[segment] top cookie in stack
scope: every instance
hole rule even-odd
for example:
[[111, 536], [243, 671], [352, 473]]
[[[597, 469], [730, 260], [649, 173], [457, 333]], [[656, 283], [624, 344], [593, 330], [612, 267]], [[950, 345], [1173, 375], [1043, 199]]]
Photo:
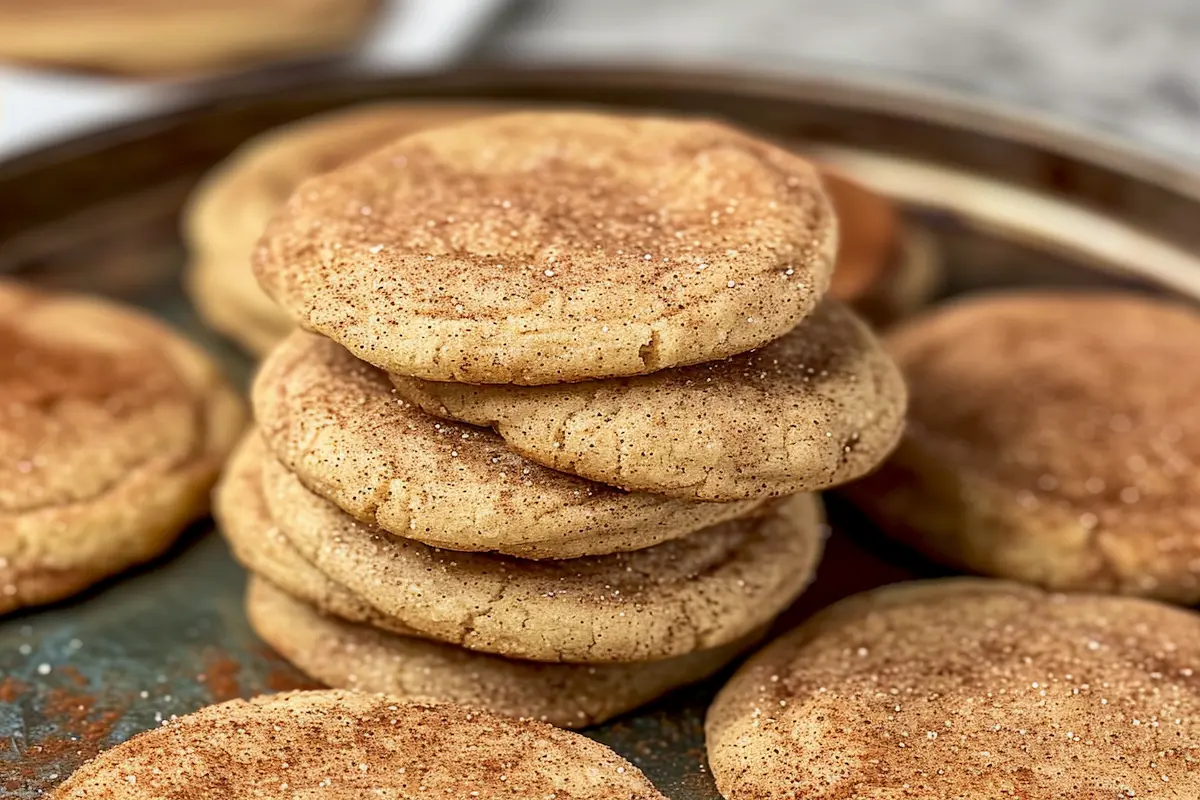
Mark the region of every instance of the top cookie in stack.
[[893, 446], [903, 421], [904, 391], [899, 375], [864, 324], [825, 295], [838, 243], [835, 217], [816, 170], [804, 159], [716, 122], [581, 113], [527, 112], [488, 117], [409, 136], [365, 158], [303, 184], [263, 234], [254, 267], [262, 287], [302, 327], [328, 337], [392, 376], [398, 393], [428, 413], [495, 428], [510, 447], [532, 462], [619, 487], [692, 500], [749, 500], [822, 489], [869, 471]]

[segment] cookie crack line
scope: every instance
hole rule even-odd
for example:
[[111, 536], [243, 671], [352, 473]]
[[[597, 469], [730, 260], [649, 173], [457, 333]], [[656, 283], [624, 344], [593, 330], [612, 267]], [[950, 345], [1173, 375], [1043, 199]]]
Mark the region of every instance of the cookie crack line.
[[[562, 454], [562, 458], [556, 458], [547, 466], [551, 469], [561, 469], [573, 475], [578, 466], [578, 458], [571, 457], [566, 446], [566, 429], [575, 418], [592, 414], [590, 409], [582, 408], [568, 414], [553, 430], [553, 439], [559, 445], [554, 452]], [[605, 481], [579, 476], [583, 480], [603, 484], [630, 494], [655, 495], [652, 490], [622, 485], [629, 473], [625, 466], [624, 440], [618, 432], [618, 441], [616, 471], [615, 476], [606, 476]], [[521, 436], [507, 437], [511, 427], [502, 423], [494, 429], [514, 452], [534, 463], [541, 464], [551, 460], [546, 458], [544, 453], [528, 445]], [[704, 472], [704, 476], [688, 482], [674, 481], [670, 485], [677, 491], [684, 491], [704, 486], [709, 482], [716, 467], [706, 466], [696, 468]], [[689, 502], [684, 498], [657, 494], [655, 499], [661, 502]], [[695, 500], [693, 502], [702, 503], [719, 501]], [[576, 505], [584, 505], [585, 501], [581, 500]], [[750, 502], [744, 498], [740, 498], [744, 502]]]
[[457, 644], [461, 645], [475, 633], [479, 620], [490, 615], [496, 606], [504, 597], [511, 585], [507, 581], [503, 581], [497, 591], [486, 601], [482, 610], [472, 613], [462, 624]]
[[658, 361], [660, 344], [660, 333], [652, 327], [651, 329], [649, 341], [639, 348], [638, 356], [644, 367], [649, 370], [656, 370]]

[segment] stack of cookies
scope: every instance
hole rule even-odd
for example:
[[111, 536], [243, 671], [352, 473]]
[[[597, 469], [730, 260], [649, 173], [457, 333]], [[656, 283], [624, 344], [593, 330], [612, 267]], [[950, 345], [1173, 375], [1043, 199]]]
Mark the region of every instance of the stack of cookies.
[[837, 249], [837, 222], [818, 175], [806, 160], [714, 122], [532, 111], [482, 118], [409, 136], [301, 185], [268, 226], [254, 257], [259, 284], [299, 327], [266, 357], [252, 391], [258, 430], [240, 449], [218, 495], [218, 513], [235, 552], [253, 573], [248, 612], [258, 632], [300, 668], [330, 685], [457, 701], [573, 727], [598, 722], [712, 672], [752, 643], [809, 583], [821, 550], [821, 511], [814, 492], [864, 475], [893, 448], [902, 427], [906, 397], [901, 377], [866, 325], [826, 294]]

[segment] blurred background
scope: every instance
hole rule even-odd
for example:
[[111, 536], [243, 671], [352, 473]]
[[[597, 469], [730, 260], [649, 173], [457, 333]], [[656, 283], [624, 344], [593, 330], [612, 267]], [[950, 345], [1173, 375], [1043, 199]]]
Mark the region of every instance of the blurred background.
[[[513, 64], [573, 64], [672, 65], [769, 73], [836, 73], [876, 80], [923, 84], [1053, 116], [1076, 126], [1118, 135], [1154, 150], [1200, 163], [1200, 3], [1190, 0], [788, 0], [381, 0], [360, 35], [321, 55], [355, 69], [396, 71]], [[221, 77], [140, 75], [130, 79], [96, 75], [95, 65], [16, 66], [16, 61], [43, 61], [0, 52], [9, 66], [0, 69], [0, 157], [121, 119], [147, 114], [215, 90], [245, 69], [304, 73], [306, 57], [289, 58], [287, 67], [278, 66], [279, 53], [239, 65], [237, 73], [222, 69]], [[80, 25], [79, 8], [98, 14], [105, 4], [76, 0], [48, 0], [30, 4], [0, 3], [0, 44], [20, 33], [22, 6], [34, 17], [57, 5], [74, 6], [74, 12], [51, 23]], [[202, 0], [135, 0], [134, 6], [156, 7], [155, 14], [200, 4]], [[261, 0], [268, 5], [288, 6], [287, 0]], [[290, 0], [296, 7], [315, 3]]]

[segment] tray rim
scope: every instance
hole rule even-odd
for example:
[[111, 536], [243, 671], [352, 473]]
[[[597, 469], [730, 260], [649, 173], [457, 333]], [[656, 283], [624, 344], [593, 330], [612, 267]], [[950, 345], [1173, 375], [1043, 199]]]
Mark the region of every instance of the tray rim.
[[[418, 75], [380, 73], [359, 78], [347, 73], [329, 74], [314, 82], [257, 83], [233, 86], [220, 96], [199, 99], [168, 112], [136, 120], [32, 150], [0, 164], [0, 182], [23, 174], [52, 170], [66, 160], [139, 139], [232, 107], [251, 106], [279, 91], [320, 98], [322, 92], [338, 91], [349, 80], [362, 80], [362, 86], [412, 87], [429, 93], [413, 99], [439, 101], [446, 89], [462, 92], [455, 99], [469, 100], [472, 89], [551, 85], [567, 88], [579, 85], [668, 92], [673, 88], [719, 92], [748, 100], [795, 101], [891, 113], [895, 116], [928, 121], [950, 130], [986, 135], [1065, 155], [1079, 161], [1103, 165], [1129, 179], [1181, 194], [1181, 202], [1200, 202], [1200, 172], [1173, 166], [1169, 161], [1102, 135], [1092, 135], [1050, 119], [960, 97], [952, 93], [884, 81], [866, 81], [817, 75], [774, 77], [763, 73], [683, 70], [521, 68], [489, 71], [466, 70]], [[401, 98], [405, 89], [396, 89]]]
[[468, 99], [472, 89], [509, 88], [538, 85], [566, 88], [583, 84], [645, 90], [702, 89], [750, 99], [809, 102], [856, 110], [880, 112], [1027, 145], [1114, 169], [1128, 176], [1182, 194], [1200, 204], [1200, 165], [1108, 133], [1091, 131], [1047, 113], [895, 78], [800, 71], [785, 74], [764, 70], [673, 68], [661, 66], [571, 66], [521, 65], [495, 68], [477, 67], [415, 73], [334, 69], [306, 79], [251, 76], [222, 86], [219, 91], [187, 99], [168, 110], [54, 142], [0, 160], [0, 182], [123, 142], [140, 138], [165, 128], [214, 113], [225, 107], [252, 104], [280, 93], [317, 97], [337, 90], [351, 79], [365, 88], [395, 86], [420, 94], [411, 99], [437, 99], [437, 92], [463, 92], [441, 98], [447, 101]]

